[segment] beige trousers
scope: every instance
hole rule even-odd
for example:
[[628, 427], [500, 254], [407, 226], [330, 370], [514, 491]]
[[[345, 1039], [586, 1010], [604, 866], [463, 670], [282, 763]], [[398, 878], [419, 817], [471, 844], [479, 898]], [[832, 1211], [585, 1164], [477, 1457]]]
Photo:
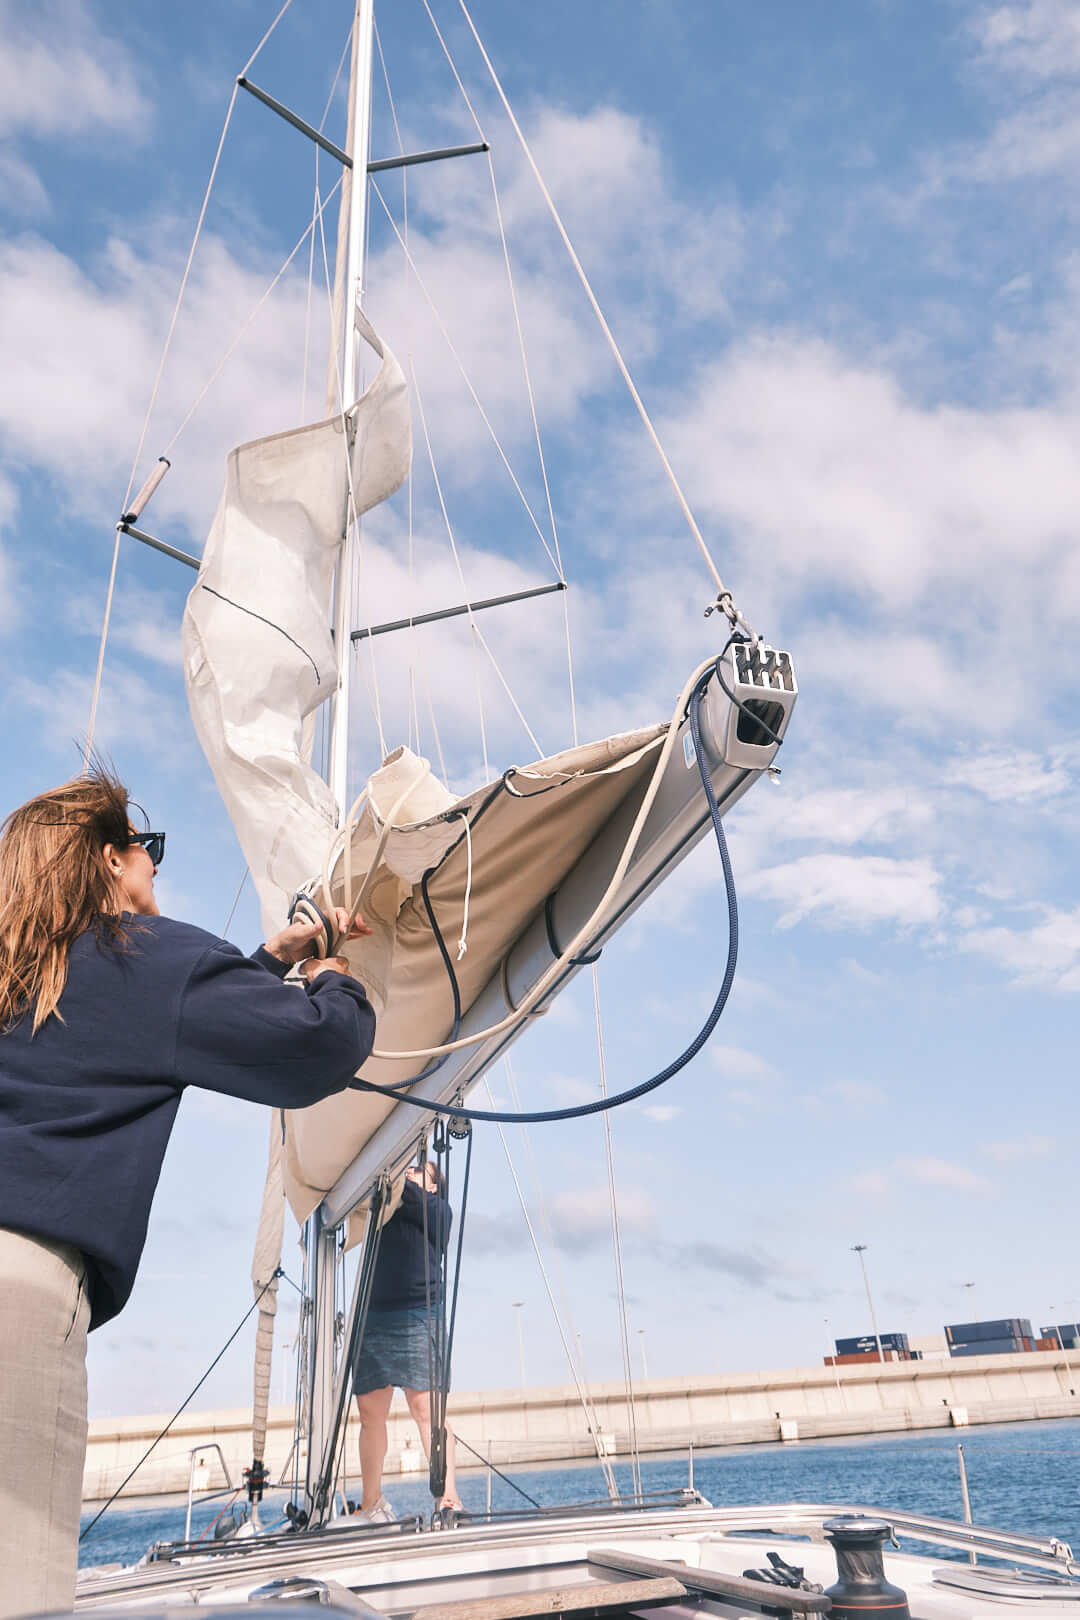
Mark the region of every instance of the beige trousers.
[[90, 1309], [85, 1284], [85, 1265], [77, 1250], [0, 1228], [0, 1620], [71, 1609], [74, 1601], [82, 1485], [87, 1433], [86, 1343]]

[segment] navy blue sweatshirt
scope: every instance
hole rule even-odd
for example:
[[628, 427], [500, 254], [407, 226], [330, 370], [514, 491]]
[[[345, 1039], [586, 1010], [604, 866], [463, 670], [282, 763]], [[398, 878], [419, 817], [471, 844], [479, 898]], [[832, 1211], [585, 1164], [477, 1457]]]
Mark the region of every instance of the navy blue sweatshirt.
[[[369, 1305], [376, 1310], [400, 1310], [426, 1306], [428, 1296], [425, 1269], [425, 1255], [433, 1305], [439, 1300], [441, 1289], [441, 1256], [448, 1245], [452, 1215], [448, 1202], [437, 1193], [430, 1192], [412, 1180], [405, 1180], [401, 1203], [381, 1233]], [[427, 1237], [425, 1242], [425, 1205], [426, 1209]]]
[[302, 989], [280, 982], [288, 968], [260, 948], [252, 959], [203, 930], [165, 917], [125, 916], [129, 935], [124, 949], [107, 946], [91, 930], [74, 941], [59, 1009], [32, 1037], [32, 1014], [0, 1037], [0, 1226], [75, 1246], [87, 1259], [92, 1327], [101, 1326], [121, 1309], [131, 1292], [166, 1147], [184, 1088], [193, 1085], [276, 1107], [300, 1108], [346, 1088], [372, 1048], [376, 1018], [360, 983], [327, 969]]

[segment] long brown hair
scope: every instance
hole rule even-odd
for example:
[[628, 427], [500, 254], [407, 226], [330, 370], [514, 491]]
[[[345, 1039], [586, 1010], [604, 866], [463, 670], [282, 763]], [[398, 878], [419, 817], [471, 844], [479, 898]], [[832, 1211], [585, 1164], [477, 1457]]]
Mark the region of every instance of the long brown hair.
[[92, 928], [110, 945], [122, 945], [125, 933], [117, 913], [114, 882], [103, 854], [107, 843], [125, 850], [131, 842], [127, 791], [109, 768], [96, 762], [86, 773], [23, 804], [8, 816], [0, 833], [0, 1033], [12, 1029], [32, 1007], [34, 1034], [54, 1012], [67, 980], [70, 945], [76, 937]]

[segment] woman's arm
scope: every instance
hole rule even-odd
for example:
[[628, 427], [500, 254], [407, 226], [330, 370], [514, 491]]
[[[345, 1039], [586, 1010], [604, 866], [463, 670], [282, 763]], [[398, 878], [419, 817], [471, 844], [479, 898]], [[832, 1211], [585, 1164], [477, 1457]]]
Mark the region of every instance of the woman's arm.
[[278, 1107], [303, 1107], [346, 1088], [369, 1055], [374, 1041], [375, 1015], [360, 983], [326, 963], [303, 987], [281, 983], [256, 962], [222, 941], [205, 951], [190, 977], [181, 1003], [174, 1068], [178, 1084], [194, 1085]]

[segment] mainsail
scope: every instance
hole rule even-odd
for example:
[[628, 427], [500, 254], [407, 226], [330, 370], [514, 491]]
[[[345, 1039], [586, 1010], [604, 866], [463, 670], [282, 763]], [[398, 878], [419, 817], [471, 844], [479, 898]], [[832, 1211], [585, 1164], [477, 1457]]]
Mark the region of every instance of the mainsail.
[[192, 720], [241, 844], [262, 905], [263, 925], [268, 934], [281, 927], [290, 898], [321, 866], [340, 817], [330, 789], [309, 763], [304, 721], [337, 690], [339, 670], [329, 623], [331, 592], [351, 511], [358, 517], [394, 493], [407, 477], [411, 455], [411, 426], [406, 383], [398, 363], [359, 311], [356, 326], [382, 361], [375, 380], [352, 408], [319, 423], [242, 445], [227, 458], [225, 487], [183, 619], [185, 673]]

